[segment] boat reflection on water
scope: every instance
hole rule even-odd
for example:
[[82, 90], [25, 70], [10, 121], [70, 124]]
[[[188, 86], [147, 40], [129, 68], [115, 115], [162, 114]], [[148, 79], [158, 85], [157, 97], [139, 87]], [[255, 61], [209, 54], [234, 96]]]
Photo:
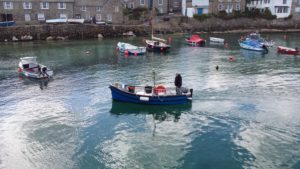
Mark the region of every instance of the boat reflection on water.
[[176, 105], [161, 105], [157, 106], [153, 105], [142, 105], [138, 104], [121, 102], [112, 100], [112, 107], [110, 111], [111, 114], [116, 115], [120, 115], [139, 114], [152, 115], [154, 119], [160, 122], [167, 120], [172, 120], [175, 122], [179, 121], [181, 113], [187, 112], [192, 109], [192, 105], [191, 103]]
[[245, 59], [254, 59], [260, 57], [264, 57], [266, 53], [265, 52], [257, 51], [253, 51], [245, 49], [240, 49], [241, 54], [243, 55]]
[[52, 81], [53, 80], [52, 78], [40, 79], [27, 78], [22, 76], [19, 76], [19, 79], [22, 80], [25, 85], [39, 84], [38, 85], [41, 90], [47, 89], [46, 88], [48, 87], [48, 83]]
[[156, 134], [156, 124], [160, 123], [164, 121], [171, 121], [178, 122], [182, 113], [184, 113], [190, 111], [192, 107], [192, 104], [190, 103], [175, 105], [146, 105], [142, 105], [138, 104], [121, 102], [112, 100], [112, 107], [110, 111], [111, 114], [119, 116], [124, 115], [128, 115], [132, 114], [137, 115], [152, 115], [153, 119], [153, 130], [152, 135], [155, 136]]

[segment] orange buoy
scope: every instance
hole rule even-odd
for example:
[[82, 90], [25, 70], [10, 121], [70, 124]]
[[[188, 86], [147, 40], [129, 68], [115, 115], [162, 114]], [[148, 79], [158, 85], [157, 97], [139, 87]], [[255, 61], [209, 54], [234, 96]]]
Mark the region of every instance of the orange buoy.
[[158, 95], [161, 94], [165, 94], [166, 92], [166, 87], [162, 85], [159, 85], [154, 88], [154, 93]]

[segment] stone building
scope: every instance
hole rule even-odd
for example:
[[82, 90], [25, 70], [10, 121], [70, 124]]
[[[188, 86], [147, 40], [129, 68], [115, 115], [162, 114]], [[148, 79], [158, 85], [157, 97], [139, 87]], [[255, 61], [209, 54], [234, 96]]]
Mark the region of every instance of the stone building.
[[121, 1], [119, 0], [75, 0], [74, 11], [74, 17], [77, 18], [82, 18], [86, 20], [87, 21], [91, 21], [93, 20], [98, 22], [103, 21], [101, 22], [112, 23], [122, 23], [123, 21], [123, 5]]
[[170, 10], [170, 0], [123, 0], [124, 6], [126, 8], [134, 9], [135, 8], [140, 7], [144, 7], [150, 9], [153, 7], [157, 9], [159, 13], [163, 14], [164, 13], [168, 13]]
[[233, 13], [235, 11], [239, 11], [244, 12], [246, 7], [246, 0], [210, 0], [209, 9], [209, 13], [217, 14], [221, 11], [226, 11], [227, 14]]
[[73, 16], [74, 0], [0, 0], [0, 9], [1, 21], [6, 21], [13, 20], [17, 22], [17, 24], [23, 24], [30, 23], [32, 24], [41, 22], [45, 22], [46, 19], [61, 18], [66, 18], [71, 17]]
[[294, 0], [292, 3], [292, 13], [290, 14], [292, 14], [294, 19], [299, 20], [300, 20], [300, 0]]

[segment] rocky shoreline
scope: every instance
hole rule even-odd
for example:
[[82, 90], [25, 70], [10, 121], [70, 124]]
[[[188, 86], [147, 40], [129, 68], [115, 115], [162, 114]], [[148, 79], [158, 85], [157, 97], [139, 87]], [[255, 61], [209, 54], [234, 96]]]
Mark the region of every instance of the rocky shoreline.
[[[101, 38], [108, 38], [126, 36], [147, 36], [151, 33], [151, 28], [148, 24], [142, 25], [106, 25], [84, 24], [59, 24], [55, 25], [51, 24], [44, 24], [42, 25], [31, 25], [8, 27], [0, 27], [0, 42], [15, 41], [47, 40], [64, 40], [66, 39], [75, 40]], [[193, 19], [172, 18], [169, 22], [160, 21], [154, 24], [154, 33], [159, 34], [193, 33], [245, 33], [253, 31], [283, 33], [296, 32], [300, 32], [300, 22], [291, 19], [287, 20], [273, 20], [257, 19], [241, 18], [228, 20], [224, 20], [217, 18], [213, 18], [202, 21], [201, 22]]]

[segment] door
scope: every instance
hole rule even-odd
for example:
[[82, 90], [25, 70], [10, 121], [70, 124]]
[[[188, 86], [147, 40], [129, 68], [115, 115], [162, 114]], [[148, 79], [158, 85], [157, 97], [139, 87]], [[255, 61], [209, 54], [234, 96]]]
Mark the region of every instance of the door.
[[31, 17], [30, 14], [25, 14], [25, 21], [27, 22], [31, 21]]
[[203, 13], [203, 8], [198, 8], [198, 15], [202, 15]]

